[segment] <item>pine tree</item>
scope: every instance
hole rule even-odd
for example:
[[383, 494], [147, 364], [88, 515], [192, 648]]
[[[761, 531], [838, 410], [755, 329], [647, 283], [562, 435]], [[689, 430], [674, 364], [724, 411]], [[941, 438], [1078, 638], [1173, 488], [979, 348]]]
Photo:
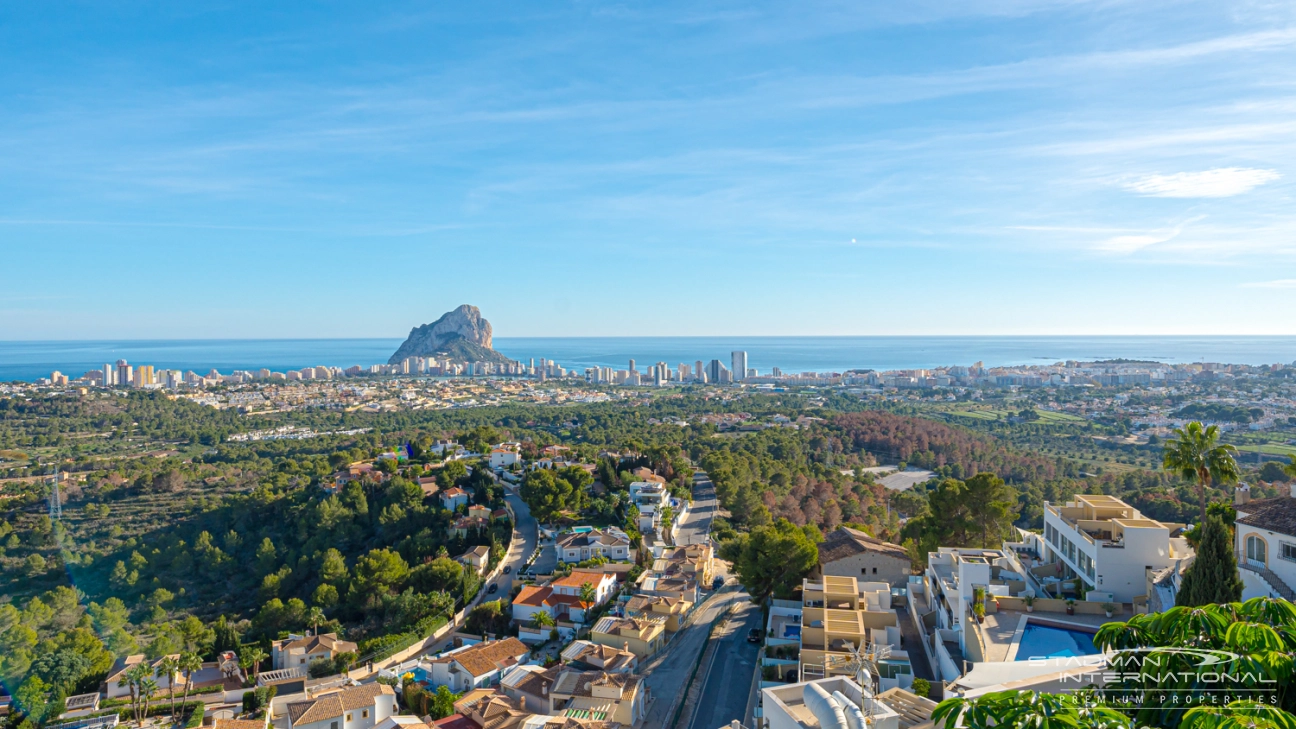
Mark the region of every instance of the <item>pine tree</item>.
[[1243, 585], [1239, 576], [1230, 531], [1221, 519], [1215, 514], [1209, 514], [1203, 524], [1194, 561], [1184, 576], [1182, 587], [1176, 599], [1176, 606], [1194, 607], [1211, 604], [1223, 604], [1240, 601]]

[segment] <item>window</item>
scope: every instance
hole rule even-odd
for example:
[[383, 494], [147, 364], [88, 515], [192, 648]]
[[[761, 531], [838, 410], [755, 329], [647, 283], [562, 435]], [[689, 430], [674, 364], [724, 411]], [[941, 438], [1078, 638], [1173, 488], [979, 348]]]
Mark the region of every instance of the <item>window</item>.
[[352, 714], [349, 713], [345, 715], [345, 720], [348, 722], [352, 721]]
[[331, 724], [330, 729], [338, 729], [338, 722], [334, 721]]
[[1286, 543], [1285, 542], [1281, 544], [1281, 556], [1283, 560], [1296, 561], [1296, 544]]
[[369, 712], [367, 709], [362, 711], [362, 718], [368, 718], [369, 716]]
[[1247, 537], [1246, 542], [1247, 561], [1263, 564], [1267, 563], [1267, 545], [1261, 538], [1253, 535]]
[[875, 567], [873, 568], [872, 569], [872, 574], [876, 574], [878, 573], [878, 569], [879, 568]]

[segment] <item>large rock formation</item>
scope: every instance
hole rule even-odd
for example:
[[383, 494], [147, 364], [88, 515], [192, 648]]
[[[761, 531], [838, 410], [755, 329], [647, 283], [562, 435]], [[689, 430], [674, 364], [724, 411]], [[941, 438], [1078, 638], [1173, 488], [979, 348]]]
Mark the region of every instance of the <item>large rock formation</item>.
[[492, 349], [492, 329], [490, 324], [481, 314], [477, 307], [465, 304], [443, 315], [435, 322], [413, 328], [408, 338], [388, 360], [388, 364], [396, 364], [410, 357], [431, 357], [446, 358], [461, 362], [512, 362], [507, 358]]

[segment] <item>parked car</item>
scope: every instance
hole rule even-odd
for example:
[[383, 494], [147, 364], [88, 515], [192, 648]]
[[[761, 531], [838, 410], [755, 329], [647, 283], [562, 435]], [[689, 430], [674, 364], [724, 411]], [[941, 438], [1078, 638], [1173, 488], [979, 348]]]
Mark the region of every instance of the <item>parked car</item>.
[[719, 590], [724, 585], [725, 581], [723, 577], [718, 576], [714, 578], [712, 585], [712, 590]]
[[488, 594], [494, 594], [498, 589], [498, 584], [492, 583], [487, 590]]
[[763, 631], [758, 628], [751, 628], [747, 637], [747, 641], [753, 643], [757, 643], [761, 642], [763, 635]]
[[505, 566], [503, 570], [503, 574], [510, 574], [512, 570], [512, 566]]

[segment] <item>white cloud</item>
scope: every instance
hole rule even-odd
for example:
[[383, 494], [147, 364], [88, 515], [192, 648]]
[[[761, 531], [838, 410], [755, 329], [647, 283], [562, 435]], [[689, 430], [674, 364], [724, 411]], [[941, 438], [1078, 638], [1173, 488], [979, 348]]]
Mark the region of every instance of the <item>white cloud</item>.
[[1296, 289], [1296, 279], [1279, 279], [1269, 281], [1244, 283], [1241, 287], [1250, 288], [1288, 289]]
[[1177, 225], [1171, 230], [1152, 231], [1143, 233], [1115, 236], [1098, 243], [1095, 248], [1101, 251], [1119, 254], [1130, 254], [1150, 246], [1168, 242], [1179, 236], [1185, 225], [1201, 220], [1205, 216], [1197, 216]]
[[1281, 178], [1276, 170], [1230, 167], [1194, 172], [1184, 172], [1166, 175], [1157, 174], [1149, 175], [1124, 183], [1123, 188], [1145, 196], [1175, 198], [1218, 198], [1229, 197], [1245, 193], [1263, 184]]

